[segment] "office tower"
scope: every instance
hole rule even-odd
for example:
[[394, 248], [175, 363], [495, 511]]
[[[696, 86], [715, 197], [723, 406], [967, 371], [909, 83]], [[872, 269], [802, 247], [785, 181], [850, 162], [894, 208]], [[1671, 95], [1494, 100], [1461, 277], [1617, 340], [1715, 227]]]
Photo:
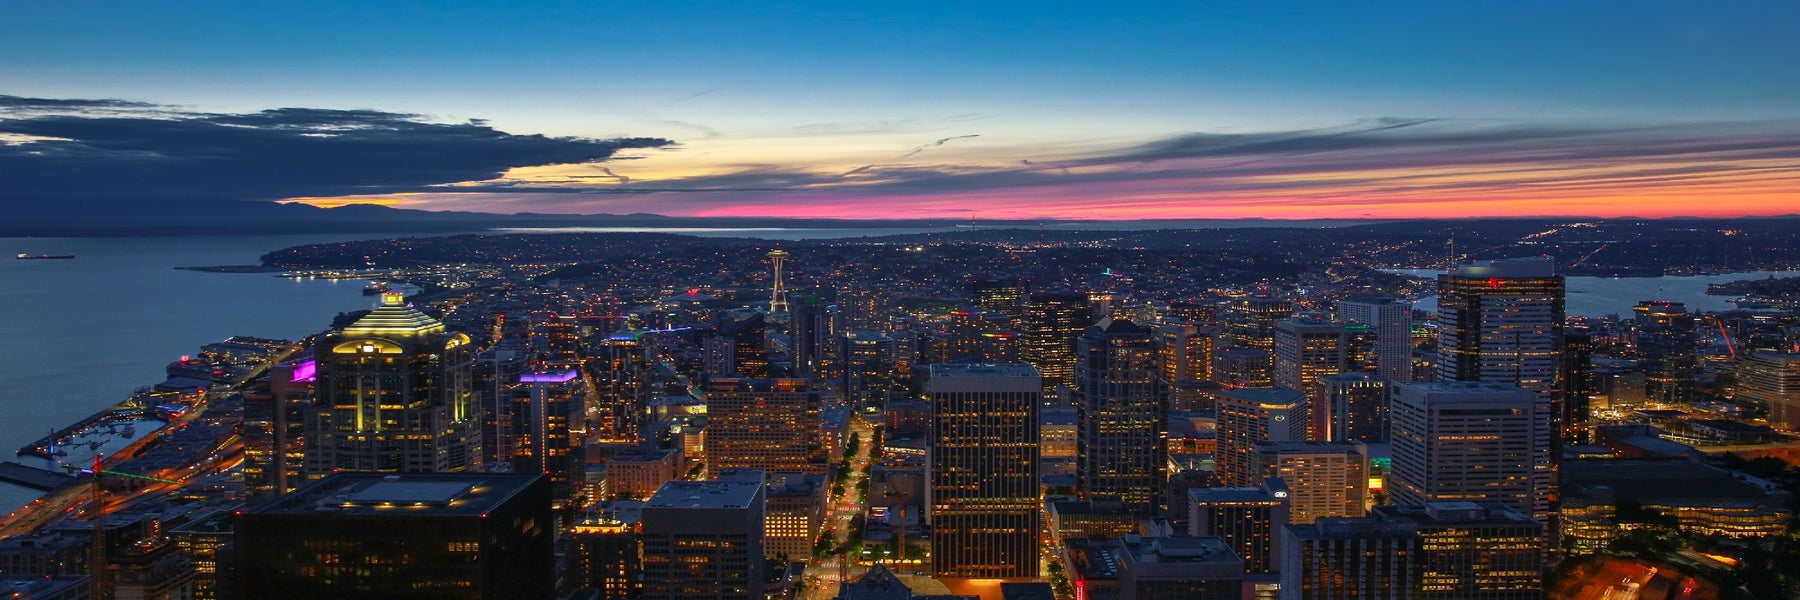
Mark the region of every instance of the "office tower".
[[1215, 455], [1216, 471], [1225, 485], [1242, 487], [1257, 484], [1264, 479], [1252, 469], [1251, 455], [1257, 442], [1308, 441], [1308, 409], [1305, 395], [1299, 391], [1273, 388], [1244, 388], [1224, 391], [1219, 395], [1217, 409], [1217, 449]]
[[767, 575], [765, 557], [765, 491], [763, 474], [754, 470], [734, 472], [730, 478], [716, 481], [673, 481], [664, 484], [646, 503], [640, 516], [643, 600], [762, 600]]
[[406, 304], [402, 295], [386, 294], [377, 309], [343, 329], [321, 337], [314, 354], [318, 363], [318, 403], [307, 410], [305, 472], [312, 479], [334, 472], [456, 472], [468, 470], [480, 461], [480, 434], [476, 429], [478, 415], [472, 393], [470, 339], [465, 334], [449, 334], [442, 323]]
[[569, 573], [576, 588], [597, 590], [602, 598], [614, 599], [635, 598], [641, 593], [641, 564], [639, 554], [640, 539], [638, 534], [644, 501], [614, 501], [599, 504], [585, 510], [569, 534], [572, 547], [569, 558]]
[[1337, 306], [1337, 316], [1339, 320], [1364, 324], [1373, 328], [1375, 339], [1372, 355], [1376, 373], [1382, 378], [1397, 382], [1410, 381], [1412, 377], [1412, 304], [1391, 297], [1373, 296], [1354, 296], [1340, 301]]
[[856, 405], [882, 405], [899, 387], [899, 371], [897, 364], [900, 352], [897, 340], [887, 331], [853, 330], [845, 332], [842, 338], [840, 363], [843, 369], [842, 396]]
[[1114, 296], [1110, 292], [1098, 291], [1088, 292], [1088, 304], [1091, 316], [1097, 320], [1114, 318], [1113, 309]]
[[[1554, 445], [1562, 438], [1558, 432], [1564, 424], [1581, 420], [1561, 413], [1560, 395], [1564, 314], [1564, 278], [1555, 273], [1554, 261], [1549, 256], [1481, 261], [1461, 265], [1438, 278], [1439, 302], [1437, 321], [1439, 327], [1437, 367], [1439, 381], [1492, 381], [1513, 383], [1536, 394], [1543, 417], [1551, 424], [1549, 444]], [[1544, 485], [1550, 485], [1553, 466], [1545, 460], [1537, 468]]]
[[1305, 318], [1276, 321], [1274, 337], [1274, 387], [1295, 390], [1308, 394], [1308, 404], [1312, 407], [1310, 428], [1322, 437], [1329, 424], [1325, 421], [1330, 415], [1317, 388], [1312, 384], [1320, 377], [1344, 373], [1349, 362], [1346, 345], [1347, 333], [1343, 324]]
[[1781, 352], [1759, 349], [1738, 364], [1738, 381], [1734, 389], [1736, 397], [1758, 403], [1768, 409], [1770, 424], [1783, 429], [1800, 429], [1800, 352]]
[[1236, 347], [1258, 349], [1273, 352], [1275, 322], [1294, 318], [1294, 309], [1291, 301], [1264, 295], [1243, 297], [1234, 300], [1226, 324], [1229, 337]]
[[715, 334], [706, 339], [706, 369], [712, 377], [741, 377], [755, 379], [765, 379], [772, 376], [767, 350], [765, 318], [760, 312], [736, 315], [727, 315]]
[[1042, 385], [1040, 373], [1029, 365], [931, 364], [924, 390], [935, 408], [934, 441], [929, 460], [928, 515], [932, 528], [931, 540], [933, 572], [941, 577], [1037, 577], [1039, 573], [1038, 534], [1041, 518], [1038, 481], [1038, 414]]
[[1157, 345], [1161, 358], [1160, 374], [1164, 382], [1171, 384], [1175, 382], [1189, 379], [1206, 380], [1211, 379], [1213, 340], [1217, 333], [1216, 328], [1188, 323], [1170, 323], [1156, 327]]
[[977, 309], [1016, 319], [1023, 315], [1027, 297], [1030, 295], [1030, 281], [1023, 278], [996, 278], [994, 279], [973, 279], [969, 281], [970, 298]]
[[879, 330], [887, 328], [888, 298], [875, 286], [856, 282], [845, 282], [836, 289], [836, 305], [838, 312], [832, 326], [832, 334], [850, 330], [859, 329]]
[[1189, 493], [1188, 535], [1219, 537], [1244, 560], [1244, 573], [1273, 573], [1281, 570], [1280, 531], [1289, 522], [1288, 491], [1285, 483], [1279, 480], [1264, 480], [1256, 487], [1218, 487], [1193, 489]]
[[531, 342], [538, 359], [543, 361], [566, 364], [574, 364], [582, 359], [585, 341], [582, 329], [574, 315], [549, 314], [534, 318]]
[[706, 387], [707, 427], [705, 439], [707, 462], [714, 469], [757, 469], [825, 475], [829, 463], [821, 439], [820, 397], [807, 390], [806, 379], [752, 379], [720, 378], [711, 380]]
[[1169, 303], [1165, 316], [1165, 321], [1178, 322], [1193, 324], [1209, 324], [1219, 322], [1220, 306], [1218, 302], [1213, 300], [1197, 300], [1195, 301], [1173, 301]]
[[1365, 515], [1368, 498], [1367, 449], [1361, 442], [1327, 442], [1289, 441], [1255, 444], [1252, 458], [1253, 470], [1261, 476], [1286, 482], [1288, 487], [1289, 519], [1291, 523], [1306, 524], [1322, 517], [1357, 517]]
[[[1316, 425], [1323, 424], [1323, 428], [1314, 432], [1316, 438], [1322, 441], [1354, 441], [1377, 443], [1388, 441], [1388, 394], [1389, 382], [1372, 372], [1355, 372], [1322, 377], [1313, 383], [1313, 393], [1309, 395], [1309, 409], [1320, 414], [1313, 415], [1312, 422]], [[1313, 396], [1321, 399], [1316, 405], [1311, 402]]]
[[832, 338], [828, 305], [822, 298], [811, 295], [798, 295], [793, 297], [790, 309], [789, 330], [793, 367], [796, 376], [804, 378], [816, 376], [820, 369], [820, 361], [828, 355]]
[[532, 359], [530, 351], [521, 339], [504, 340], [492, 347], [475, 354], [472, 369], [473, 394], [479, 411], [479, 424], [483, 462], [490, 463], [504, 462], [511, 453], [511, 427], [513, 420], [511, 415], [518, 389], [518, 378], [527, 371]]
[[1015, 319], [1002, 314], [979, 310], [958, 310], [951, 313], [947, 332], [946, 349], [940, 362], [980, 362], [996, 364], [1018, 363], [1020, 334], [1015, 328]]
[[1271, 355], [1269, 351], [1252, 348], [1227, 347], [1214, 349], [1211, 372], [1212, 380], [1227, 389], [1250, 388], [1264, 388], [1272, 385]]
[[1639, 355], [1639, 365], [1646, 377], [1646, 395], [1649, 401], [1660, 403], [1679, 403], [1688, 400], [1700, 362], [1695, 316], [1682, 303], [1662, 301], [1641, 301], [1634, 307]]
[[1084, 293], [1033, 293], [1027, 297], [1024, 316], [1020, 321], [1024, 340], [1020, 350], [1024, 362], [1033, 365], [1043, 375], [1043, 385], [1048, 389], [1066, 385], [1072, 385], [1076, 360], [1076, 341], [1093, 321]]
[[340, 472], [275, 500], [241, 512], [235, 529], [238, 597], [265, 599], [520, 599], [541, 600], [554, 594], [551, 502], [548, 481], [541, 476], [464, 473], [387, 475]]
[[773, 271], [771, 294], [771, 299], [768, 313], [781, 313], [788, 312], [789, 308], [788, 298], [783, 277], [784, 262], [789, 255], [786, 251], [777, 248], [766, 254], [772, 263]]
[[247, 495], [256, 500], [287, 493], [303, 481], [302, 467], [304, 460], [304, 426], [307, 407], [315, 401], [314, 383], [317, 377], [317, 361], [308, 356], [271, 366], [268, 371], [269, 391], [264, 394], [245, 394], [242, 436], [244, 443], [244, 478]]
[[586, 425], [590, 438], [600, 442], [635, 443], [639, 440], [640, 427], [643, 423], [643, 408], [648, 395], [648, 380], [650, 365], [642, 345], [642, 334], [629, 330], [621, 330], [611, 334], [602, 341], [597, 360], [589, 362], [586, 368], [592, 376], [596, 397], [591, 404], [593, 411], [592, 421]]
[[1077, 342], [1076, 387], [1080, 426], [1078, 432], [1078, 475], [1082, 491], [1089, 500], [1120, 500], [1128, 511], [1141, 516], [1154, 516], [1162, 502], [1162, 485], [1167, 478], [1167, 411], [1158, 374], [1159, 362], [1150, 330], [1124, 319], [1106, 319], [1087, 329]]
[[1238, 600], [1243, 594], [1244, 561], [1218, 537], [1185, 537], [1143, 536], [1134, 533], [1110, 540], [1088, 540], [1072, 545], [1077, 566], [1078, 596], [1124, 600], [1180, 599], [1185, 600]]
[[541, 371], [522, 375], [519, 379], [524, 391], [514, 412], [512, 468], [514, 473], [541, 473], [549, 478], [553, 507], [560, 510], [573, 506], [580, 473], [572, 449], [577, 443], [571, 421], [582, 417], [587, 387], [575, 369], [558, 371]]
[[1533, 408], [1539, 406], [1534, 393], [1503, 382], [1430, 382], [1398, 384], [1392, 387], [1391, 412], [1392, 467], [1385, 485], [1394, 504], [1416, 505], [1431, 502], [1462, 501], [1504, 504], [1543, 521], [1552, 491], [1542, 486], [1534, 468], [1549, 450], [1543, 430], [1547, 425]]
[[1311, 525], [1292, 525], [1284, 528], [1282, 597], [1302, 600], [1355, 598], [1408, 598], [1424, 600], [1533, 600], [1544, 597], [1541, 549], [1543, 542], [1540, 526], [1528, 516], [1500, 505], [1463, 502], [1450, 502], [1413, 506], [1380, 506], [1364, 518], [1328, 518]]
[[1594, 348], [1592, 331], [1584, 325], [1566, 328], [1562, 355], [1564, 379], [1563, 413], [1569, 417], [1563, 426], [1567, 438], [1580, 442], [1588, 441], [1591, 426], [1591, 398], [1600, 392], [1592, 360]]
[[765, 490], [766, 505], [765, 524], [765, 555], [769, 558], [785, 557], [793, 561], [804, 561], [811, 555], [815, 542], [821, 534], [828, 488], [825, 474], [812, 475], [783, 472], [768, 472]]

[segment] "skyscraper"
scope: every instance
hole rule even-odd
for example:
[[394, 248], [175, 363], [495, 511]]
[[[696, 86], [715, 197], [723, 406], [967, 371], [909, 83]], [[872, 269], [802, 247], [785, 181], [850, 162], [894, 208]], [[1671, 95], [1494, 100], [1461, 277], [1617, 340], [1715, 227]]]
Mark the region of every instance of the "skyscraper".
[[1289, 441], [1257, 443], [1251, 458], [1254, 471], [1267, 478], [1280, 479], [1288, 484], [1289, 522], [1299, 524], [1310, 523], [1321, 517], [1356, 517], [1365, 515], [1368, 499], [1367, 450], [1361, 442], [1324, 442]]
[[1738, 364], [1739, 380], [1734, 392], [1738, 398], [1762, 404], [1768, 409], [1770, 424], [1787, 429], [1800, 429], [1800, 352], [1781, 352], [1759, 349]]
[[[1356, 441], [1372, 443], [1387, 442], [1389, 434], [1388, 404], [1389, 382], [1371, 372], [1353, 372], [1323, 377], [1313, 382], [1313, 393], [1309, 394], [1309, 410], [1314, 413], [1311, 421], [1315, 424], [1314, 437], [1321, 441]], [[1310, 398], [1320, 398], [1315, 405]]]
[[1030, 281], [1025, 278], [972, 279], [969, 283], [970, 293], [973, 303], [977, 309], [1003, 315], [1016, 319], [1022, 316], [1026, 299], [1030, 293]]
[[1438, 278], [1438, 379], [1442, 381], [1492, 381], [1513, 383], [1534, 393], [1554, 428], [1575, 419], [1558, 413], [1565, 293], [1563, 276], [1555, 274], [1554, 261], [1549, 256], [1480, 261], [1462, 265]]
[[1354, 598], [1406, 598], [1440, 600], [1534, 600], [1543, 597], [1541, 527], [1527, 516], [1502, 505], [1448, 502], [1414, 506], [1380, 506], [1364, 518], [1325, 518], [1311, 525], [1290, 525], [1283, 530], [1283, 559], [1282, 597], [1302, 600]]
[[1323, 404], [1323, 398], [1313, 384], [1320, 377], [1336, 375], [1345, 371], [1348, 364], [1347, 333], [1343, 324], [1307, 318], [1276, 321], [1274, 336], [1274, 387], [1297, 390], [1307, 394], [1312, 418], [1311, 429], [1322, 436], [1330, 425], [1323, 420], [1329, 415]]
[[1218, 396], [1217, 415], [1217, 446], [1215, 460], [1218, 476], [1228, 486], [1247, 486], [1259, 484], [1264, 478], [1255, 471], [1251, 456], [1257, 443], [1308, 440], [1308, 409], [1305, 395], [1299, 391], [1269, 388], [1242, 388], [1223, 392]]
[[1076, 385], [1080, 424], [1078, 432], [1078, 476], [1082, 489], [1089, 499], [1121, 500], [1130, 512], [1143, 516], [1154, 515], [1163, 501], [1162, 487], [1167, 478], [1167, 413], [1157, 356], [1150, 330], [1124, 319], [1106, 319], [1088, 329], [1078, 340]]
[[1369, 296], [1354, 296], [1338, 302], [1337, 315], [1340, 320], [1365, 324], [1374, 328], [1376, 339], [1373, 351], [1377, 374], [1384, 379], [1397, 382], [1410, 381], [1412, 377], [1412, 306], [1408, 303], [1389, 297]]
[[1038, 536], [1042, 512], [1038, 489], [1038, 415], [1042, 386], [1040, 373], [1029, 365], [931, 364], [925, 390], [935, 409], [934, 442], [930, 457], [928, 499], [934, 574], [951, 577], [1037, 577], [1039, 573]]
[[1460, 501], [1504, 504], [1541, 520], [1546, 519], [1551, 490], [1542, 485], [1535, 468], [1549, 451], [1542, 429], [1547, 424], [1536, 414], [1536, 394], [1505, 382], [1426, 382], [1394, 385], [1391, 399], [1392, 439], [1392, 468], [1385, 483], [1393, 503], [1415, 505], [1431, 502]]
[[289, 494], [241, 513], [235, 530], [238, 597], [266, 599], [395, 599], [540, 600], [554, 595], [553, 530], [548, 483], [542, 476], [480, 473], [383, 475], [342, 473], [312, 483]]
[[828, 467], [827, 453], [821, 441], [820, 396], [807, 390], [806, 379], [759, 379], [717, 378], [707, 383], [706, 394], [708, 421], [705, 437], [707, 461], [713, 469], [758, 469], [824, 475]]
[[1271, 573], [1281, 569], [1280, 535], [1282, 528], [1289, 523], [1289, 493], [1285, 483], [1280, 480], [1265, 480], [1253, 487], [1221, 487], [1192, 489], [1189, 493], [1189, 536], [1218, 536], [1243, 559], [1245, 573]]
[[597, 397], [593, 403], [595, 419], [589, 426], [589, 432], [596, 441], [635, 443], [639, 438], [639, 426], [643, 419], [644, 404], [648, 395], [647, 378], [650, 367], [643, 348], [641, 334], [630, 330], [623, 330], [613, 333], [601, 342], [601, 351], [598, 360], [589, 362], [587, 368], [593, 377]]
[[1647, 401], [1663, 403], [1683, 402], [1688, 399], [1700, 361], [1695, 317], [1682, 303], [1663, 301], [1642, 301], [1634, 307], [1639, 355], [1639, 365], [1645, 376]]
[[514, 451], [511, 457], [514, 473], [542, 473], [549, 479], [553, 506], [561, 510], [575, 505], [574, 490], [579, 478], [578, 466], [571, 449], [577, 445], [571, 421], [582, 417], [587, 387], [573, 368], [564, 370], [527, 373], [520, 378], [524, 391], [513, 414]]
[[1043, 384], [1047, 389], [1062, 385], [1072, 385], [1075, 366], [1076, 341], [1093, 321], [1085, 293], [1033, 293], [1028, 296], [1023, 317], [1019, 321], [1024, 339], [1019, 352], [1024, 362], [1033, 365], [1043, 375]]
[[379, 308], [343, 329], [321, 337], [314, 352], [318, 365], [318, 403], [307, 411], [305, 471], [314, 480], [332, 472], [455, 472], [469, 470], [481, 458], [472, 391], [470, 337], [448, 333], [441, 322], [406, 304], [400, 294], [386, 294]]
[[762, 600], [765, 583], [765, 477], [759, 470], [748, 470], [718, 481], [673, 481], [665, 483], [642, 507], [640, 529], [644, 600]]
[[714, 377], [743, 377], [755, 379], [767, 379], [772, 373], [767, 351], [765, 318], [760, 312], [725, 316], [716, 334], [706, 340], [707, 364], [707, 372]]

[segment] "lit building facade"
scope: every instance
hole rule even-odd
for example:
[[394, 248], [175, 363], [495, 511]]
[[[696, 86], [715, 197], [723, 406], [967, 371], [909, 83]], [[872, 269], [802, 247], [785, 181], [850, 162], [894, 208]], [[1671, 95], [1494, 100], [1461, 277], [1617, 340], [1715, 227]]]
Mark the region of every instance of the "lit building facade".
[[1221, 392], [1217, 406], [1217, 449], [1215, 455], [1216, 470], [1220, 479], [1228, 486], [1247, 486], [1259, 484], [1264, 478], [1254, 469], [1251, 456], [1259, 442], [1308, 441], [1308, 408], [1305, 395], [1300, 391], [1274, 388], [1244, 388]]
[[1020, 346], [1020, 355], [1023, 361], [1034, 366], [1041, 373], [1046, 389], [1072, 384], [1076, 361], [1076, 341], [1094, 321], [1085, 293], [1032, 293], [1027, 298], [1024, 314], [1019, 322], [1024, 341]]
[[1364, 324], [1373, 328], [1376, 337], [1372, 352], [1376, 372], [1382, 379], [1398, 382], [1410, 381], [1412, 377], [1412, 304], [1390, 297], [1368, 296], [1355, 296], [1340, 301], [1337, 306], [1337, 316], [1339, 320]]
[[762, 600], [767, 576], [764, 549], [766, 515], [764, 474], [757, 470], [735, 471], [730, 478], [716, 481], [673, 481], [664, 484], [643, 506], [640, 523], [643, 600]]
[[1660, 403], [1678, 403], [1688, 401], [1700, 363], [1696, 317], [1683, 303], [1663, 301], [1643, 301], [1634, 306], [1640, 367], [1646, 378], [1646, 396], [1649, 401]]
[[1770, 425], [1787, 430], [1800, 430], [1800, 352], [1781, 352], [1759, 349], [1738, 364], [1738, 382], [1734, 391], [1737, 398], [1761, 404], [1768, 409]]
[[1077, 342], [1076, 390], [1080, 424], [1078, 435], [1078, 476], [1083, 493], [1090, 499], [1121, 501], [1130, 512], [1143, 516], [1155, 515], [1163, 501], [1163, 485], [1167, 478], [1167, 410], [1156, 351], [1150, 330], [1123, 319], [1106, 319], [1087, 329]]
[[934, 441], [929, 459], [928, 514], [931, 525], [932, 572], [943, 577], [1038, 577], [1039, 569], [1038, 540], [1042, 517], [1038, 478], [1039, 447], [1038, 430], [1042, 382], [1038, 371], [1029, 365], [931, 364], [924, 390], [935, 408]]
[[1195, 537], [1212, 536], [1221, 538], [1243, 561], [1245, 573], [1265, 574], [1279, 572], [1281, 568], [1281, 529], [1289, 523], [1289, 494], [1286, 484], [1279, 480], [1266, 480], [1256, 487], [1214, 487], [1193, 489], [1188, 493], [1189, 503], [1188, 534]]
[[1392, 437], [1392, 467], [1385, 484], [1393, 504], [1419, 505], [1431, 502], [1461, 501], [1503, 504], [1542, 520], [1552, 491], [1542, 485], [1534, 467], [1548, 451], [1548, 438], [1541, 429], [1547, 425], [1535, 409], [1540, 406], [1534, 393], [1505, 382], [1423, 382], [1394, 385], [1391, 401]]
[[307, 411], [305, 473], [314, 480], [332, 472], [430, 473], [467, 471], [480, 461], [480, 443], [471, 380], [471, 344], [467, 335], [446, 333], [444, 324], [408, 305], [399, 294], [387, 294], [379, 308], [345, 328], [322, 337], [314, 353], [318, 362], [317, 403]]
[[820, 397], [808, 391], [806, 379], [755, 379], [717, 378], [708, 382], [706, 393], [708, 421], [705, 438], [707, 463], [714, 469], [756, 469], [824, 475], [829, 467], [821, 432]]
[[1252, 456], [1253, 469], [1267, 478], [1280, 479], [1287, 483], [1290, 523], [1306, 524], [1323, 517], [1359, 517], [1366, 514], [1368, 498], [1368, 459], [1366, 447], [1361, 442], [1319, 442], [1292, 441], [1255, 444]]

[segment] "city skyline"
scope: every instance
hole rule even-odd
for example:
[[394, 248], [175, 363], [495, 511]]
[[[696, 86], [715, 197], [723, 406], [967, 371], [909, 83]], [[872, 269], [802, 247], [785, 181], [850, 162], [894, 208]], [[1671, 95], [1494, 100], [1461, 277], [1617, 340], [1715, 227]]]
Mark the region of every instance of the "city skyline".
[[1793, 213], [1800, 114], [1791, 101], [1800, 82], [1775, 76], [1800, 49], [1781, 27], [1800, 9], [1775, 3], [1692, 9], [1681, 4], [1450, 6], [1414, 2], [1358, 8], [1307, 2], [1292, 8], [1124, 5], [1102, 13], [1079, 7], [913, 4], [873, 12], [802, 5], [767, 7], [407, 7], [325, 3], [300, 11], [268, 6], [172, 7], [151, 2], [83, 16], [57, 5], [26, 5], [0, 31], [0, 51], [33, 58], [0, 65], [0, 172], [14, 182], [0, 204], [31, 212], [56, 201], [108, 205], [202, 199], [371, 204], [457, 211], [920, 219], [1405, 218], [1488, 216], [1763, 216]]

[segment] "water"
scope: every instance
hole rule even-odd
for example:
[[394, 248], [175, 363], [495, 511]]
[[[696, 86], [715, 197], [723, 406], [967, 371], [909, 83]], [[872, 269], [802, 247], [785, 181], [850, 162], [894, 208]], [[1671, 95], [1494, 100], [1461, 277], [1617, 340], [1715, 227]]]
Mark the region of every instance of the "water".
[[[10, 459], [13, 450], [126, 398], [133, 390], [164, 381], [164, 366], [182, 355], [196, 354], [200, 346], [237, 335], [295, 340], [326, 329], [336, 313], [370, 307], [372, 300], [361, 294], [365, 281], [291, 280], [267, 274], [223, 274], [172, 269], [177, 266], [255, 264], [262, 253], [298, 244], [388, 237], [365, 235], [257, 236], [201, 236], [137, 238], [0, 238], [0, 318], [6, 325], [0, 345], [0, 393], [0, 459]], [[39, 496], [38, 491], [0, 483], [0, 512], [7, 512]], [[73, 260], [13, 260], [11, 254], [77, 254]], [[36, 459], [19, 459], [28, 464], [44, 466]]]
[[[1664, 300], [1684, 303], [1690, 311], [1715, 312], [1735, 309], [1731, 296], [1708, 296], [1705, 292], [1709, 284], [1749, 279], [1797, 276], [1800, 272], [1749, 272], [1708, 275], [1623, 278], [1580, 276], [1566, 277], [1566, 314], [1573, 316], [1599, 317], [1609, 315], [1631, 316], [1633, 305], [1646, 300]], [[1444, 271], [1424, 269], [1392, 269], [1387, 272], [1434, 278]], [[1430, 312], [1436, 312], [1436, 297], [1432, 295], [1415, 303], [1414, 309]]]

